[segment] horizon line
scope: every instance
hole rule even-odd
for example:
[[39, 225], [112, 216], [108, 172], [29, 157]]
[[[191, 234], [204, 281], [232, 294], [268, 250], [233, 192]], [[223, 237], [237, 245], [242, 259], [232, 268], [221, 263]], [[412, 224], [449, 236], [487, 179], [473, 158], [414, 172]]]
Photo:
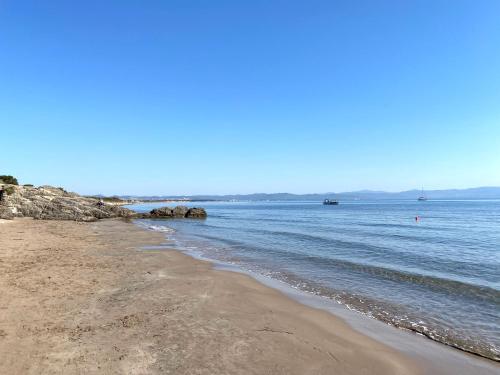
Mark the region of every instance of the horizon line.
[[[135, 194], [114, 194], [109, 196], [120, 196], [143, 197], [184, 197], [207, 196], [239, 196], [262, 195], [276, 195], [283, 194], [299, 196], [302, 195], [317, 195], [340, 194], [372, 193], [391, 194], [397, 194], [415, 192], [421, 191], [421, 189], [413, 189], [397, 191], [374, 190], [366, 189], [337, 192], [330, 191], [330, 192], [293, 193], [287, 192], [277, 192], [269, 193], [265, 192], [243, 193], [214, 193], [192, 194], [147, 194], [143, 195]], [[484, 189], [500, 189], [500, 186], [475, 186], [477, 187], [459, 188], [433, 189], [424, 189], [425, 192], [461, 191]], [[103, 195], [104, 194], [97, 193], [96, 195]]]

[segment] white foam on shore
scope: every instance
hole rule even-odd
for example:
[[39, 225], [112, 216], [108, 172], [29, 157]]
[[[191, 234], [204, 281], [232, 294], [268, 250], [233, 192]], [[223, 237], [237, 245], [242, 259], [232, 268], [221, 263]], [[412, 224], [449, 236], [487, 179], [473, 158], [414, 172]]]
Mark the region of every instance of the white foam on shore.
[[149, 228], [148, 229], [161, 232], [168, 233], [174, 233], [175, 231], [174, 229], [162, 226], [151, 225], [147, 227]]
[[137, 222], [133, 222], [137, 225], [148, 230], [156, 231], [166, 233], [175, 233], [175, 230], [172, 228], [160, 225], [156, 225], [148, 224], [143, 222], [135, 221]]

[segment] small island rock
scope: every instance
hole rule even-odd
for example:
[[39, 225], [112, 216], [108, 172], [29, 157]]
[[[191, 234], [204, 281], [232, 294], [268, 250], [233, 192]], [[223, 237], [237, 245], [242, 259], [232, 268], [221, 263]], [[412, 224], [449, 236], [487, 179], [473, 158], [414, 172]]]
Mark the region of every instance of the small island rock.
[[163, 207], [155, 209], [154, 209], [149, 212], [150, 216], [154, 218], [156, 217], [160, 218], [161, 217], [173, 217], [173, 212], [172, 208], [168, 207]]
[[188, 210], [185, 216], [187, 218], [206, 218], [207, 216], [206, 210], [202, 208], [198, 208], [194, 207]]

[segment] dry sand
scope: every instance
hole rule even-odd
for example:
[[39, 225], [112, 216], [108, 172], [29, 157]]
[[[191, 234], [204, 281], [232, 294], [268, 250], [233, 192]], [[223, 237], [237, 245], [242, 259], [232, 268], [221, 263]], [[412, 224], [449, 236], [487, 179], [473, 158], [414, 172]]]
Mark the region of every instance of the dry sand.
[[302, 305], [242, 274], [213, 270], [209, 263], [196, 260], [176, 251], [154, 250], [139, 250], [140, 246], [160, 244], [164, 239], [162, 233], [150, 232], [119, 220], [84, 223], [20, 219], [0, 224], [0, 374], [229, 374], [408, 374], [419, 373], [413, 360], [355, 331], [342, 321], [331, 314]]

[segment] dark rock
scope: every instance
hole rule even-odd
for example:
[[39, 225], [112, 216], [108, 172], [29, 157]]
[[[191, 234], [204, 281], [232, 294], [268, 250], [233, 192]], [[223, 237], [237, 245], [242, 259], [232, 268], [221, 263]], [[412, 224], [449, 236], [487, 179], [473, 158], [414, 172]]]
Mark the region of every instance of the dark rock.
[[162, 207], [157, 209], [153, 209], [149, 214], [140, 214], [136, 217], [143, 218], [204, 218], [207, 216], [206, 211], [202, 208], [190, 208], [183, 206], [177, 206], [174, 208], [166, 207]]
[[188, 212], [189, 210], [189, 208], [185, 206], [176, 206], [173, 210], [173, 216], [175, 217], [184, 218]]
[[138, 216], [137, 213], [129, 209], [120, 206], [114, 205], [106, 206], [106, 205], [101, 208], [101, 210], [107, 213], [112, 216], [122, 217], [127, 218], [133, 218]]
[[150, 212], [151, 217], [173, 217], [173, 209], [169, 207], [160, 207], [162, 208], [154, 209], [151, 211]]
[[193, 207], [188, 210], [185, 216], [187, 218], [205, 218], [208, 216], [205, 210], [206, 209]]

